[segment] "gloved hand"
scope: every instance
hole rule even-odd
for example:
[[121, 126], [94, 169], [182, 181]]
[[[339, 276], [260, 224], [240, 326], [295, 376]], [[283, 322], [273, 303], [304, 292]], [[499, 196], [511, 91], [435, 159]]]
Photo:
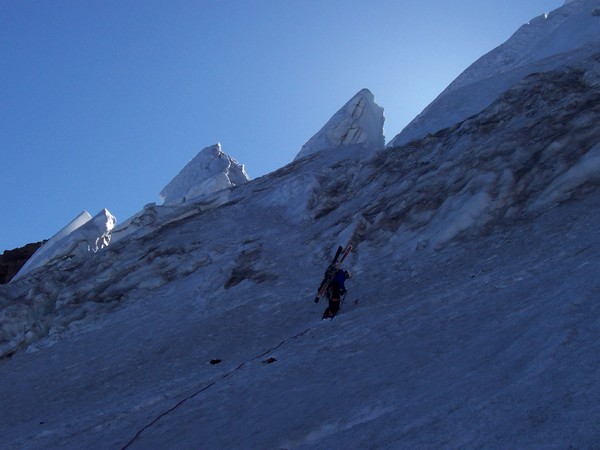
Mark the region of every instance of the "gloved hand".
[[314, 303], [318, 303], [319, 301], [319, 297], [317, 296], [314, 301]]

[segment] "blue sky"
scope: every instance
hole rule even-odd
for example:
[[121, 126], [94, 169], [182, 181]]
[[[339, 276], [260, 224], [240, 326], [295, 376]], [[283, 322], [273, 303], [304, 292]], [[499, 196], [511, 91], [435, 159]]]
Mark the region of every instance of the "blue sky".
[[563, 0], [447, 1], [352, 0], [136, 1], [62, 1], [0, 0], [0, 125], [2, 204], [0, 211], [0, 251], [50, 237], [84, 209], [93, 215], [106, 207], [122, 222], [150, 202], [159, 202], [158, 193], [200, 149], [220, 141], [224, 151], [245, 165], [248, 173], [253, 179], [290, 163], [302, 145], [354, 94], [366, 86], [372, 91], [378, 104], [386, 109], [385, 139], [390, 140], [472, 62], [510, 37], [518, 27], [538, 15], [562, 6]]

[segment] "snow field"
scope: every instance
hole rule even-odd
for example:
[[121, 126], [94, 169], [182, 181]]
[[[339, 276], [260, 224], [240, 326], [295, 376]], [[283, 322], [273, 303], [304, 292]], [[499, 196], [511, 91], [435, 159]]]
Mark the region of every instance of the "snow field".
[[[521, 77], [492, 80], [492, 85], [509, 87], [480, 113], [400, 147], [364, 154], [359, 144], [318, 151], [258, 180], [174, 207], [150, 205], [115, 231], [115, 240], [92, 258], [64, 258], [8, 286], [0, 286], [0, 397], [6, 400], [0, 412], [0, 434], [6, 448], [412, 448], [595, 448], [600, 438], [600, 389], [597, 383], [600, 321], [598, 156], [600, 95], [594, 75], [600, 56], [583, 47], [563, 58], [560, 65], [544, 60], [552, 70]], [[355, 274], [348, 284], [349, 293], [338, 317], [330, 322], [319, 321], [325, 304], [313, 304], [315, 290], [336, 246], [351, 243], [354, 248], [345, 265]], [[486, 80], [474, 80], [470, 93], [489, 86]], [[535, 28], [556, 19], [536, 19]], [[572, 1], [568, 7], [596, 4]], [[498, 51], [498, 61], [512, 55]]]

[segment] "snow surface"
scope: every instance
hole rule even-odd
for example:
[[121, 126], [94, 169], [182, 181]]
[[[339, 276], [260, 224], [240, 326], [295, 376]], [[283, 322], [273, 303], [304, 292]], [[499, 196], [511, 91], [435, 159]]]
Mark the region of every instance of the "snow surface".
[[481, 111], [488, 106], [505, 91], [521, 79], [530, 74], [549, 71], [571, 61], [575, 62], [594, 53], [600, 43], [600, 0], [576, 0], [567, 3], [548, 14], [541, 15], [522, 27], [505, 43], [483, 56], [468, 68], [398, 135], [387, 144], [391, 147], [401, 145], [457, 123]]
[[96, 252], [109, 244], [111, 237], [111, 232], [116, 223], [116, 218], [105, 209], [92, 218], [88, 212], [84, 211], [64, 227], [35, 252], [12, 280], [13, 282], [34, 270], [50, 263], [55, 259], [68, 257], [81, 256]]
[[[344, 146], [316, 152], [268, 175], [228, 190], [227, 203], [213, 202], [208, 198], [175, 205], [150, 205], [121, 227], [120, 238], [90, 258], [65, 258], [0, 289], [0, 433], [3, 449], [82, 448], [332, 449], [531, 448], [597, 448], [600, 441], [600, 279], [600, 91], [600, 45], [595, 53], [520, 79], [481, 112], [435, 134], [365, 157], [360, 146]], [[353, 272], [341, 312], [332, 322], [319, 321], [325, 304], [313, 304], [314, 293], [338, 243], [355, 247], [344, 265]]]
[[160, 193], [160, 197], [164, 204], [177, 204], [225, 189], [246, 183], [249, 179], [243, 166], [222, 151], [220, 143], [201, 150]]
[[382, 149], [385, 144], [385, 138], [383, 133], [384, 119], [383, 109], [375, 103], [373, 94], [367, 89], [362, 89], [339, 110], [331, 118], [317, 133], [304, 144], [294, 160], [297, 160], [307, 156], [327, 149], [351, 146], [370, 152]]

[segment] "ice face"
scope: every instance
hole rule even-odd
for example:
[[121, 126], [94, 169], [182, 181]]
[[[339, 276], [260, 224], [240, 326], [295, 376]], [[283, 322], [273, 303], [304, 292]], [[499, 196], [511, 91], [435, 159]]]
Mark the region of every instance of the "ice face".
[[384, 147], [385, 139], [383, 133], [384, 116], [383, 109], [375, 103], [373, 94], [367, 89], [362, 89], [336, 113], [332, 117], [319, 132], [306, 142], [295, 158], [297, 160], [309, 155], [323, 150], [353, 145], [365, 150], [378, 150]]
[[243, 165], [224, 153], [221, 149], [221, 145], [217, 143], [200, 151], [160, 193], [160, 197], [164, 204], [178, 204], [205, 194], [215, 192], [245, 183], [249, 180]]

